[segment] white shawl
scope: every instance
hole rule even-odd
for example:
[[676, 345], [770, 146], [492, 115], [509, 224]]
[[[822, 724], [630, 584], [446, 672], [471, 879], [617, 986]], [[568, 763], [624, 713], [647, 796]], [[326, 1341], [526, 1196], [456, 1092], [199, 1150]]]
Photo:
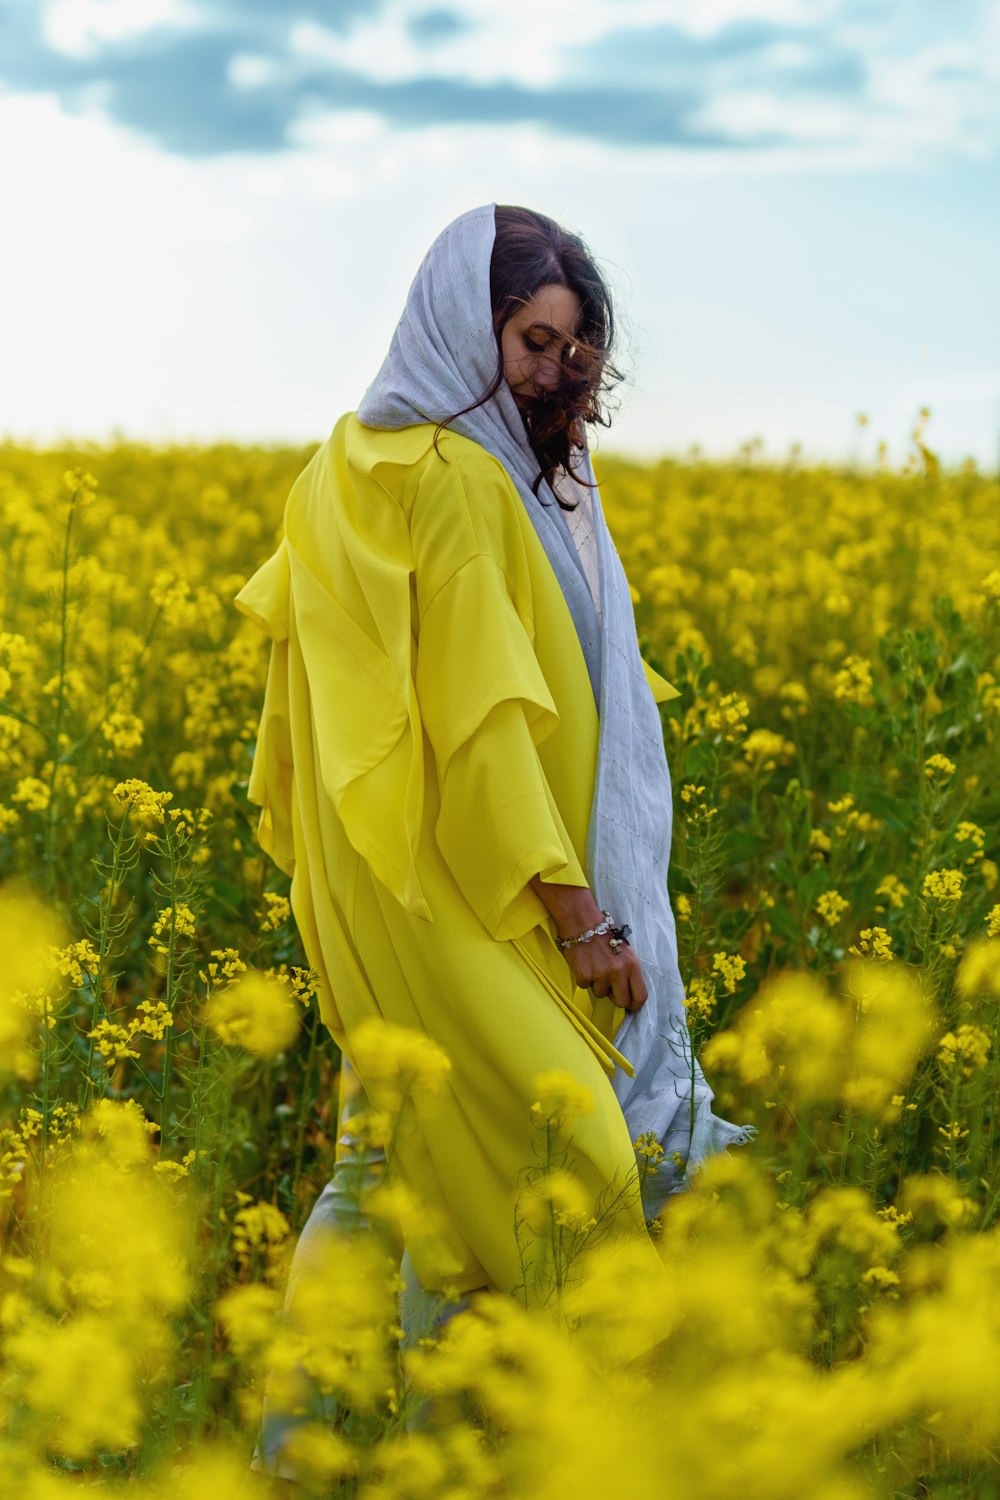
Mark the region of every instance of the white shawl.
[[[755, 1125], [736, 1126], [712, 1114], [713, 1094], [690, 1047], [667, 878], [672, 832], [672, 793], [659, 712], [643, 669], [627, 579], [606, 524], [588, 449], [577, 449], [573, 468], [589, 484], [598, 560], [601, 607], [598, 618], [582, 559], [550, 486], [542, 481], [537, 499], [530, 489], [539, 469], [510, 386], [504, 381], [490, 400], [448, 424], [495, 454], [511, 475], [549, 559], [574, 620], [589, 671], [600, 718], [599, 754], [586, 853], [586, 872], [597, 904], [633, 929], [629, 940], [640, 960], [650, 995], [640, 1011], [626, 1013], [614, 1041], [635, 1069], [634, 1079], [619, 1070], [612, 1081], [633, 1139], [651, 1130], [665, 1151], [664, 1168], [646, 1186], [647, 1217], [655, 1213], [668, 1193], [685, 1187], [684, 1170], [671, 1167], [669, 1157], [677, 1151], [688, 1170], [709, 1154], [753, 1138]], [[495, 235], [494, 203], [459, 215], [434, 241], [418, 269], [384, 363], [356, 411], [367, 426], [392, 428], [441, 419], [478, 399], [494, 378], [498, 354], [490, 298], [490, 264]], [[571, 480], [565, 490], [579, 492]]]

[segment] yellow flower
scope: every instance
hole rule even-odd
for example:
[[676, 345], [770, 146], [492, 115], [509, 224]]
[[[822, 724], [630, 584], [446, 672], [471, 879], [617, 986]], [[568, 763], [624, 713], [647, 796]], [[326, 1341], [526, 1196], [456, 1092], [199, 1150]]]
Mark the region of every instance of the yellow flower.
[[129, 1031], [132, 1036], [144, 1035], [156, 1040], [163, 1040], [167, 1027], [173, 1027], [174, 1018], [166, 1003], [160, 1000], [142, 1000], [137, 1006], [137, 1015], [129, 1022]]
[[206, 985], [213, 985], [220, 980], [229, 980], [235, 978], [238, 973], [245, 972], [247, 967], [235, 948], [211, 949], [211, 958], [206, 970], [198, 970], [198, 978]]
[[860, 1277], [860, 1282], [864, 1285], [875, 1286], [881, 1289], [898, 1287], [901, 1283], [899, 1275], [885, 1266], [875, 1265], [867, 1268]]
[[65, 487], [70, 493], [72, 500], [79, 504], [84, 504], [91, 500], [98, 485], [97, 479], [79, 465], [65, 471], [63, 475], [63, 482]]
[[39, 778], [28, 776], [20, 779], [11, 795], [11, 801], [23, 803], [29, 811], [41, 812], [46, 810], [49, 806], [50, 794], [49, 786]]
[[274, 892], [265, 891], [262, 896], [268, 908], [260, 923], [261, 932], [274, 931], [288, 921], [291, 915], [291, 907], [289, 899]]
[[112, 1337], [105, 1319], [94, 1313], [84, 1313], [61, 1323], [33, 1312], [3, 1341], [9, 1377], [31, 1414], [31, 1422], [44, 1436], [44, 1441], [64, 1457], [78, 1461], [131, 1448], [139, 1442], [142, 1418], [136, 1340]]
[[930, 1215], [952, 1228], [960, 1226], [964, 1221], [976, 1217], [978, 1210], [976, 1203], [964, 1196], [954, 1180], [938, 1172], [908, 1174], [904, 1177], [898, 1197], [900, 1206], [913, 1218], [925, 1213]]
[[972, 821], [960, 821], [954, 832], [953, 836], [956, 842], [970, 844], [971, 848], [964, 861], [967, 864], [975, 863], [981, 856], [985, 841], [985, 834], [983, 829]]
[[173, 792], [157, 792], [141, 779], [130, 778], [116, 784], [113, 789], [113, 796], [145, 821], [156, 822], [163, 822], [165, 806], [173, 799]]
[[4, 954], [0, 968], [0, 1079], [7, 1073], [28, 1081], [36, 1076], [38, 1064], [33, 1040], [36, 1029], [35, 1016], [49, 1014], [52, 1007], [48, 992], [58, 972], [55, 956], [63, 951], [66, 935], [62, 919], [27, 885], [22, 886], [9, 881], [0, 887], [0, 953]]
[[734, 994], [738, 983], [746, 976], [746, 962], [740, 955], [718, 952], [713, 956], [712, 967], [712, 973], [722, 978], [725, 994]]
[[[882, 879], [876, 888], [875, 894], [886, 898], [890, 906], [896, 909], [901, 909], [904, 905], [906, 896], [909, 894], [909, 890], [895, 874], [889, 874]], [[877, 905], [876, 910], [882, 911], [886, 908]]]
[[278, 1290], [260, 1283], [235, 1286], [218, 1299], [215, 1305], [215, 1315], [224, 1330], [230, 1345], [239, 1358], [245, 1359], [255, 1351], [268, 1344], [277, 1331], [280, 1302]]
[[[895, 1205], [891, 1203], [876, 1211], [877, 1216], [897, 1225], [901, 1226], [912, 1222], [913, 1216], [911, 1212], [901, 1212]], [[893, 1102], [902, 1102], [901, 1095], [899, 1100]]]
[[962, 871], [950, 868], [943, 868], [928, 873], [924, 878], [921, 889], [922, 896], [927, 900], [936, 900], [944, 902], [958, 901], [961, 896], [965, 877]]
[[[398, 1258], [388, 1254], [377, 1236], [328, 1233], [319, 1233], [302, 1247], [295, 1292], [287, 1316], [287, 1326], [297, 1360], [323, 1393], [342, 1392], [358, 1412], [378, 1409], [394, 1388], [395, 1347], [389, 1331], [396, 1327], [398, 1312]], [[270, 1376], [270, 1393], [278, 1409], [291, 1409], [284, 1403], [300, 1399], [302, 1385], [292, 1362], [283, 1362]]]
[[961, 1069], [963, 1076], [969, 1077], [976, 1068], [985, 1067], [992, 1044], [988, 1032], [974, 1025], [962, 1024], [954, 1032], [948, 1031], [939, 1040], [938, 1060], [945, 1069], [952, 1069], [961, 1057]]
[[368, 1180], [361, 1193], [360, 1207], [365, 1219], [380, 1220], [391, 1227], [393, 1233], [416, 1254], [421, 1242], [447, 1231], [435, 1208], [399, 1178], [381, 1172], [372, 1180]]
[[[695, 977], [690, 983], [688, 992], [684, 1000], [684, 1005], [689, 1016], [694, 1017], [699, 1016], [708, 1017], [714, 1009], [716, 1004], [714, 985], [710, 979]], [[724, 955], [715, 955], [719, 957]]]
[[722, 695], [716, 704], [707, 709], [705, 715], [705, 725], [707, 729], [722, 732], [726, 742], [733, 742], [746, 732], [746, 719], [749, 713], [749, 703], [743, 695], [735, 692]]
[[545, 1234], [553, 1225], [586, 1234], [596, 1224], [591, 1200], [578, 1178], [569, 1171], [558, 1169], [547, 1173], [534, 1183], [530, 1192], [520, 1195], [519, 1208], [523, 1219], [536, 1234]]
[[[168, 943], [172, 931], [174, 938], [182, 936], [194, 937], [196, 932], [194, 913], [186, 903], [180, 903], [175, 907], [169, 906], [160, 910], [153, 925], [153, 931], [147, 943], [163, 955], [168, 952]], [[168, 942], [163, 941], [164, 934], [168, 937]]]
[[88, 940], [82, 939], [52, 953], [52, 960], [59, 972], [69, 978], [73, 987], [79, 989], [83, 987], [85, 973], [90, 976], [96, 975], [100, 962], [100, 956]]
[[773, 771], [779, 763], [785, 764], [795, 752], [795, 744], [783, 736], [765, 728], [757, 728], [746, 737], [742, 749], [742, 753], [746, 761], [761, 771]]
[[835, 1243], [850, 1253], [856, 1254], [873, 1266], [882, 1267], [885, 1260], [899, 1253], [902, 1247], [896, 1225], [878, 1216], [866, 1191], [859, 1187], [848, 1185], [821, 1188], [809, 1203], [803, 1228], [805, 1241], [813, 1257], [823, 1243]]
[[441, 1092], [451, 1070], [451, 1062], [444, 1050], [425, 1033], [385, 1022], [374, 1016], [353, 1029], [350, 1039], [351, 1058], [373, 1103], [380, 1109], [392, 1111], [400, 1106], [404, 1098], [411, 1090], [425, 1098]]
[[834, 1098], [840, 1086], [848, 1037], [849, 1019], [840, 1001], [829, 995], [820, 980], [807, 973], [782, 973], [766, 979], [759, 990], [738, 1015], [732, 1029], [711, 1036], [702, 1049], [701, 1060], [707, 1071], [717, 1066], [734, 1070], [746, 1084], [756, 1087], [780, 1082], [781, 1092], [803, 1107]]
[[844, 966], [845, 989], [855, 1002], [855, 1024], [847, 1054], [847, 1065], [841, 1093], [842, 1102], [855, 1109], [876, 1113], [887, 1123], [899, 1117], [899, 1105], [892, 1101], [909, 1080], [924, 1049], [933, 1037], [935, 1026], [934, 1006], [920, 985], [906, 969], [896, 964], [876, 964], [856, 959]]
[[[320, 1422], [303, 1422], [292, 1430], [283, 1448], [298, 1475], [311, 1483], [355, 1473], [358, 1465], [358, 1457], [355, 1449], [349, 1441]], [[412, 1435], [405, 1446], [408, 1458], [404, 1468], [407, 1483], [412, 1482], [413, 1472], [411, 1445], [414, 1440]], [[456, 1500], [460, 1500], [460, 1493], [452, 1488]]]
[[873, 691], [873, 675], [870, 663], [862, 657], [855, 655], [849, 655], [844, 660], [840, 668], [833, 676], [832, 691], [835, 700], [855, 703], [861, 706], [872, 706], [876, 700]]
[[249, 1266], [254, 1250], [262, 1250], [266, 1258], [269, 1270], [273, 1275], [279, 1268], [277, 1255], [290, 1233], [290, 1226], [286, 1217], [273, 1205], [266, 1202], [259, 1202], [241, 1208], [235, 1216], [232, 1234], [233, 1249], [238, 1263], [245, 1269]]
[[858, 944], [850, 946], [848, 951], [853, 955], [862, 958], [869, 958], [876, 961], [892, 961], [894, 956], [891, 950], [892, 938], [885, 928], [877, 926], [861, 930]]
[[654, 1131], [646, 1131], [632, 1142], [633, 1147], [638, 1155], [652, 1164], [658, 1164], [664, 1156], [664, 1149]]
[[932, 780], [936, 777], [943, 781], [955, 774], [957, 768], [955, 763], [942, 754], [935, 754], [925, 759], [924, 770], [925, 777]]
[[125, 1027], [107, 1019], [101, 1019], [95, 1028], [86, 1033], [87, 1037], [95, 1039], [97, 1050], [106, 1063], [111, 1066], [130, 1058], [138, 1060], [140, 1053], [131, 1046], [133, 1032]]
[[804, 717], [808, 714], [810, 706], [810, 697], [807, 689], [804, 684], [796, 680], [784, 681], [779, 688], [778, 693], [779, 698], [784, 700], [781, 710], [781, 716], [786, 719]]
[[531, 1106], [531, 1117], [536, 1125], [562, 1126], [573, 1123], [577, 1119], [594, 1113], [595, 1105], [592, 1090], [572, 1074], [563, 1070], [553, 1069], [535, 1075], [532, 1088], [537, 1097]]
[[973, 939], [967, 946], [956, 974], [956, 989], [960, 997], [966, 1002], [978, 994], [987, 994], [1000, 999], [1000, 941], [993, 939]]
[[299, 1013], [286, 985], [274, 976], [260, 970], [249, 970], [231, 983], [210, 993], [205, 1006], [205, 1022], [226, 1045], [241, 1045], [247, 1051], [261, 1057], [274, 1057], [293, 1042], [299, 1030]]
[[102, 735], [116, 751], [129, 752], [140, 748], [143, 742], [143, 721], [133, 714], [115, 710], [100, 725]]
[[820, 917], [831, 927], [835, 927], [849, 906], [849, 902], [835, 890], [831, 890], [822, 894], [816, 902], [816, 909]]

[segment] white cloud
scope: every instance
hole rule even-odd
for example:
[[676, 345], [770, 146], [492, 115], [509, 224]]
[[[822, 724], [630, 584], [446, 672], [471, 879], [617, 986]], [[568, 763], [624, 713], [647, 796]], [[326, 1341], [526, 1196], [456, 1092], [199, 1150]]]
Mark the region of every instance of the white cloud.
[[[969, 47], [950, 44], [929, 46], [905, 56], [886, 54], [869, 58], [872, 138], [884, 138], [890, 132], [903, 136], [913, 145], [967, 150], [975, 154], [978, 148], [994, 147], [1000, 134], [1000, 98], [985, 76], [992, 67], [1000, 77], [1000, 63], [988, 54], [976, 55]], [[936, 77], [937, 70], [949, 67], [970, 68], [973, 77]]]
[[69, 56], [84, 59], [95, 55], [104, 44], [127, 40], [161, 25], [198, 25], [200, 14], [189, 0], [47, 0], [42, 13], [42, 28], [46, 41], [55, 50]]
[[719, 93], [687, 118], [687, 124], [700, 130], [718, 129], [735, 140], [752, 140], [759, 134], [773, 133], [803, 143], [830, 143], [852, 145], [864, 135], [864, 113], [854, 105], [844, 101], [816, 96], [779, 97], [759, 89]]
[[291, 32], [292, 49], [313, 62], [319, 57], [386, 83], [422, 77], [454, 78], [480, 84], [509, 80], [530, 88], [546, 88], [567, 77], [566, 49], [589, 45], [616, 30], [670, 24], [693, 37], [708, 38], [729, 22], [750, 20], [815, 26], [838, 9], [837, 0], [701, 0], [697, 8], [687, 0], [549, 0], [528, 12], [486, 0], [453, 0], [451, 10], [470, 23], [469, 29], [436, 40], [432, 49], [419, 46], [408, 36], [405, 22], [427, 10], [427, 0], [399, 0], [382, 11], [361, 20], [344, 34], [312, 21], [299, 22]]
[[287, 71], [275, 59], [259, 54], [239, 51], [228, 58], [226, 70], [228, 78], [237, 88], [249, 91], [259, 87], [273, 84]]
[[[138, 437], [311, 441], [356, 404], [379, 366], [421, 255], [450, 218], [476, 204], [497, 200], [537, 207], [584, 235], [611, 278], [633, 378], [614, 426], [596, 441], [605, 451], [682, 452], [694, 441], [723, 454], [759, 432], [772, 453], [799, 439], [807, 455], [844, 453], [856, 439], [854, 413], [868, 410], [874, 435], [904, 446], [918, 406], [932, 406], [931, 444], [948, 463], [969, 451], [994, 464], [998, 410], [995, 355], [988, 314], [993, 291], [980, 176], [958, 177], [945, 227], [935, 206], [943, 179], [902, 171], [887, 184], [893, 211], [882, 211], [881, 183], [866, 192], [853, 171], [909, 153], [919, 86], [913, 81], [891, 110], [831, 117], [818, 112], [780, 115], [809, 141], [764, 151], [628, 148], [552, 135], [534, 124], [394, 130], [372, 112], [315, 112], [295, 124], [290, 150], [191, 160], [169, 154], [107, 121], [95, 92], [91, 115], [72, 115], [53, 96], [0, 95], [0, 197], [15, 228], [0, 244], [0, 318], [5, 346], [0, 368], [0, 424], [13, 434], [100, 436], [116, 425]], [[968, 227], [982, 238], [979, 254], [969, 254]], [[845, 145], [859, 122], [865, 139]]]

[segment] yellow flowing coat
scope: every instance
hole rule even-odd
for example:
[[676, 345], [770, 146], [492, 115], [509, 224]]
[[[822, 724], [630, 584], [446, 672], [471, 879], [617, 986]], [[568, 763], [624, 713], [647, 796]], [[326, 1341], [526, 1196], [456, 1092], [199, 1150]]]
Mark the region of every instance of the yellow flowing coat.
[[[240, 591], [235, 602], [274, 642], [248, 795], [260, 807], [259, 842], [291, 880], [291, 903], [309, 962], [319, 972], [321, 1017], [352, 1064], [351, 1032], [369, 1016], [427, 1033], [453, 1061], [447, 1088], [431, 1109], [417, 1102], [396, 1146], [396, 1173], [427, 1212], [422, 1232], [408, 1243], [417, 1273], [427, 1289], [515, 1288], [520, 1277], [513, 1209], [519, 1171], [531, 1163], [536, 1074], [564, 1069], [592, 1090], [596, 1110], [573, 1124], [572, 1167], [592, 1201], [635, 1169], [635, 1151], [608, 1076], [626, 1063], [613, 1044], [624, 1011], [578, 987], [555, 942], [557, 927], [528, 880], [587, 885], [584, 862], [600, 727], [590, 679], [571, 614], [516, 487], [500, 461], [471, 439], [444, 429], [434, 452], [434, 424], [376, 431], [344, 415], [291, 487], [279, 548]], [[678, 691], [647, 667], [657, 702]], [[635, 1201], [626, 1211], [644, 1238], [641, 1211]]]

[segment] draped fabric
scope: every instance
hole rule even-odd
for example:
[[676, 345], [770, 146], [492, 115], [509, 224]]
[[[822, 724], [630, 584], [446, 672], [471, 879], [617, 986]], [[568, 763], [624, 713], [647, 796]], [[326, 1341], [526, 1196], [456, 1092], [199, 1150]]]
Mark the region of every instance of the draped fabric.
[[[589, 673], [562, 594], [509, 473], [481, 444], [447, 431], [436, 454], [429, 423], [376, 431], [348, 412], [337, 423], [290, 488], [276, 551], [241, 588], [235, 604], [271, 640], [271, 659], [247, 796], [260, 807], [259, 842], [291, 877], [291, 908], [313, 969], [321, 1017], [365, 1083], [353, 1046], [363, 1022], [377, 1018], [432, 1037], [453, 1061], [446, 1089], [434, 1101], [408, 1103], [395, 1140], [395, 1170], [420, 1213], [402, 1231], [422, 1286], [515, 1290], [520, 1273], [514, 1210], [519, 1175], [534, 1160], [536, 1077], [549, 1070], [566, 1071], [590, 1090], [596, 1108], [572, 1127], [571, 1168], [593, 1205], [636, 1169], [628, 1127], [609, 1079], [631, 1068], [614, 1041], [622, 1010], [578, 987], [555, 942], [556, 928], [529, 877], [581, 886], [600, 731]], [[636, 1194], [615, 1210], [658, 1265]]]
[[[667, 877], [672, 834], [672, 792], [659, 713], [639, 647], [628, 583], [606, 523], [588, 449], [576, 448], [570, 462], [574, 473], [589, 485], [599, 565], [600, 611], [595, 608], [583, 561], [552, 490], [545, 481], [533, 492], [538, 466], [510, 386], [502, 381], [492, 398], [449, 423], [497, 458], [511, 477], [558, 581], [585, 659], [600, 720], [599, 752], [586, 852], [586, 875], [597, 902], [619, 923], [628, 923], [650, 994], [644, 1006], [623, 1019], [615, 1042], [632, 1066], [616, 1073], [613, 1083], [632, 1136], [652, 1131], [668, 1156], [677, 1151], [688, 1168], [716, 1150], [752, 1139], [757, 1127], [726, 1122], [711, 1111], [713, 1093], [690, 1046]], [[358, 407], [357, 418], [373, 428], [398, 428], [443, 420], [479, 399], [493, 381], [498, 355], [490, 298], [490, 262], [495, 236], [495, 203], [460, 214], [437, 237], [418, 268], [384, 362]], [[664, 1194], [683, 1185], [663, 1172]]]

